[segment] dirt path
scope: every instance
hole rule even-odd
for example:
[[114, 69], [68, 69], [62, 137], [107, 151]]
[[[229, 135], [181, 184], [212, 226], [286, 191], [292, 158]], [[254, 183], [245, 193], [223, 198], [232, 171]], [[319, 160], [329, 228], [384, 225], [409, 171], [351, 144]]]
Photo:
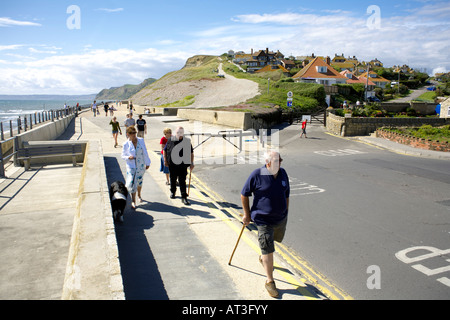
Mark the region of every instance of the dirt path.
[[210, 82], [208, 86], [204, 87], [195, 99], [195, 103], [190, 106], [194, 108], [207, 108], [233, 105], [241, 103], [259, 94], [259, 87], [257, 83], [250, 80], [243, 79], [239, 79], [225, 73], [222, 68], [222, 62], [219, 66], [219, 74], [222, 74], [226, 77], [223, 80]]

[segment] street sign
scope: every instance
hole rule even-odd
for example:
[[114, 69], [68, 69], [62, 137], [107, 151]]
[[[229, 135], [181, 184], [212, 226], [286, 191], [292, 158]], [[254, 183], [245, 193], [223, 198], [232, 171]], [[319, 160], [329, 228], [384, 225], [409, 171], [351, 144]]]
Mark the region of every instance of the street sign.
[[287, 94], [288, 98], [292, 98], [293, 96], [293, 94], [290, 90]]
[[290, 102], [288, 99], [287, 103], [287, 107], [292, 107], [292, 99]]

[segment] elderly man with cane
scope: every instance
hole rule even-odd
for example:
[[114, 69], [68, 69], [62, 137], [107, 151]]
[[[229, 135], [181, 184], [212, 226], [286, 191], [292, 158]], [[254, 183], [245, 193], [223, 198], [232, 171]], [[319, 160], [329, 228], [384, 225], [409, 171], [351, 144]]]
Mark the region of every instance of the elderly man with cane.
[[[262, 254], [259, 259], [264, 268], [267, 277], [265, 287], [271, 297], [278, 297], [278, 292], [276, 288], [273, 276], [273, 254], [275, 251], [275, 246], [274, 241], [281, 242], [284, 237], [286, 228], [289, 203], [290, 188], [288, 175], [284, 169], [279, 167], [282, 161], [279, 153], [275, 151], [270, 151], [266, 153], [266, 164], [261, 168], [257, 169], [251, 173], [244, 186], [241, 192], [241, 199], [244, 212], [243, 220], [243, 224], [247, 225], [252, 221], [256, 224], [258, 231], [258, 237], [260, 249]], [[249, 197], [253, 195], [254, 197], [251, 209], [249, 203]]]
[[194, 167], [194, 154], [190, 139], [184, 137], [184, 128], [179, 126], [176, 130], [176, 135], [171, 137], [167, 142], [164, 148], [164, 165], [169, 167], [171, 199], [174, 199], [176, 192], [176, 182], [178, 178], [183, 205], [191, 205], [187, 199], [188, 195], [186, 191], [186, 185], [187, 169], [189, 166], [191, 173]]

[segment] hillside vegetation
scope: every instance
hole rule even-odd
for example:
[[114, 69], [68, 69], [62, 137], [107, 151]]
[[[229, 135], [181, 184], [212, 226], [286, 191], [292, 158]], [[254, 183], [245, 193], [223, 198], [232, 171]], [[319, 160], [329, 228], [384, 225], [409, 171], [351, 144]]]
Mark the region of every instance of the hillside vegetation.
[[[189, 106], [195, 108], [211, 108], [226, 107], [233, 111], [233, 106], [239, 105], [240, 109], [250, 110], [254, 108], [267, 110], [279, 106], [285, 110], [292, 110], [300, 112], [314, 111], [326, 106], [323, 86], [315, 84], [294, 83], [292, 79], [277, 71], [264, 73], [253, 74], [245, 73], [233, 64], [214, 56], [197, 55], [188, 59], [184, 67], [180, 70], [171, 72], [141, 90], [130, 98], [137, 105], [172, 107], [180, 107]], [[287, 95], [289, 91], [293, 91], [293, 108], [287, 108]], [[217, 76], [221, 63], [224, 72], [229, 75], [224, 78]], [[269, 93], [267, 90], [269, 83], [268, 78], [270, 78]]]
[[190, 105], [193, 99], [184, 99], [188, 96], [197, 96], [203, 88], [205, 88], [209, 81], [220, 81], [217, 77], [217, 71], [219, 64], [219, 58], [216, 56], [210, 56], [198, 55], [188, 59], [185, 65], [181, 70], [170, 72], [155, 82], [147, 86], [131, 97], [132, 101], [136, 104], [142, 105], [159, 106], [166, 106], [184, 100], [189, 100]]
[[94, 99], [99, 101], [106, 100], [126, 100], [138, 92], [152, 83], [156, 81], [156, 79], [151, 78], [144, 80], [141, 84], [135, 85], [126, 84], [126, 85], [119, 87], [113, 87], [109, 89], [105, 89], [100, 92]]

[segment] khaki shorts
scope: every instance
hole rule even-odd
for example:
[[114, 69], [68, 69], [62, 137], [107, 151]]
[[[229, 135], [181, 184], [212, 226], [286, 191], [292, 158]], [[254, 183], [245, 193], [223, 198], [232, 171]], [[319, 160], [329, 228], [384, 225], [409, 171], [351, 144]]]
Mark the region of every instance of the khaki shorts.
[[278, 224], [276, 225], [257, 225], [258, 233], [258, 240], [262, 255], [266, 255], [275, 252], [275, 245], [273, 241], [282, 242], [285, 234], [287, 222], [287, 217]]

